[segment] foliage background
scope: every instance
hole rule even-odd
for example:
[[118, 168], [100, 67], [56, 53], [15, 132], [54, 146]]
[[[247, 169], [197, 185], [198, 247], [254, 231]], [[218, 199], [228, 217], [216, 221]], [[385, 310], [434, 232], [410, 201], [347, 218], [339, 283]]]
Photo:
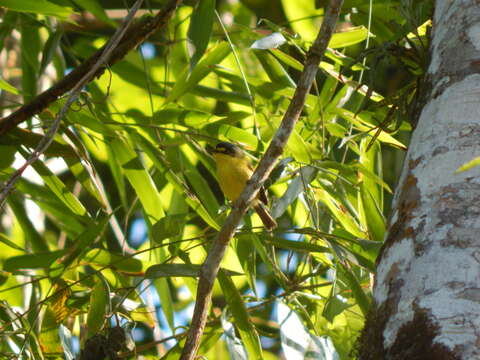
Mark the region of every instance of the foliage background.
[[[43, 158], [26, 171], [2, 209], [0, 241], [0, 354], [8, 356], [21, 352], [25, 358], [68, 357], [89, 346], [85, 339], [95, 337], [105, 349], [135, 358], [177, 358], [194, 303], [198, 269], [228, 209], [215, 179], [215, 164], [204, 148], [220, 141], [237, 142], [250, 152], [254, 163], [262, 154], [286, 110], [306, 53], [319, 28], [324, 11], [325, 1], [204, 1], [182, 5], [166, 28], [86, 87], [80, 100], [72, 107]], [[290, 359], [307, 357], [348, 359], [354, 357], [354, 345], [370, 303], [372, 274], [383, 237], [392, 194], [418, 104], [421, 79], [427, 60], [430, 1], [380, 1], [346, 0], [341, 19], [301, 118], [281, 162], [270, 180], [271, 209], [280, 226], [271, 235], [263, 231], [257, 215], [247, 216], [224, 260], [200, 354], [212, 358], [276, 358], [282, 354]], [[103, 45], [131, 3], [90, 0], [26, 0], [19, 2], [0, 0], [3, 16], [0, 26], [1, 102], [3, 115], [34, 97]], [[65, 100], [61, 98], [44, 112], [1, 138], [1, 179], [5, 182], [31, 153]], [[274, 31], [281, 32], [289, 41], [278, 49], [252, 50], [251, 44]], [[149, 0], [142, 16], [150, 16], [163, 2]], [[119, 325], [125, 340], [114, 343]]]

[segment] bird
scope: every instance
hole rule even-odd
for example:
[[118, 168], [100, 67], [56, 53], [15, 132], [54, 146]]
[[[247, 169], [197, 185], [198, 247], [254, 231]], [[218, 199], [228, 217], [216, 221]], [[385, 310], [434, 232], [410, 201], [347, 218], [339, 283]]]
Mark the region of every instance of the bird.
[[[211, 152], [216, 162], [217, 170], [217, 178], [221, 189], [226, 198], [233, 202], [239, 197], [253, 173], [253, 169], [247, 156], [243, 150], [238, 146], [229, 142], [219, 142]], [[266, 230], [271, 231], [278, 225], [266, 207], [268, 204], [268, 199], [264, 188], [262, 187], [252, 205], [262, 221]]]

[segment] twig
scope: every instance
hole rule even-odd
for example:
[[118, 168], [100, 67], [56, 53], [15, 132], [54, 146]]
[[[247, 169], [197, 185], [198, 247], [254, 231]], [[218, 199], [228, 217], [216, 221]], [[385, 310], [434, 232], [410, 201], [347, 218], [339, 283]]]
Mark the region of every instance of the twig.
[[318, 35], [307, 55], [304, 68], [300, 78], [293, 98], [284, 116], [281, 124], [270, 144], [266, 152], [239, 199], [235, 203], [231, 212], [213, 243], [201, 270], [197, 291], [195, 308], [187, 339], [182, 352], [180, 360], [193, 360], [196, 355], [205, 326], [212, 295], [213, 285], [219, 269], [220, 264], [227, 247], [248, 207], [255, 198], [260, 188], [271, 172], [275, 163], [281, 155], [286, 144], [302, 111], [305, 101], [314, 80], [321, 60], [333, 33], [338, 19], [343, 0], [331, 0]]
[[130, 10], [122, 25], [115, 33], [106, 45], [102, 48], [102, 52], [98, 59], [81, 79], [75, 85], [69, 95], [65, 103], [57, 115], [54, 121], [31, 155], [21, 167], [14, 172], [0, 193], [0, 208], [3, 207], [5, 201], [8, 195], [12, 190], [16, 182], [18, 181], [25, 169], [39, 159], [46, 149], [50, 146], [62, 120], [72, 104], [78, 97], [82, 89], [94, 76], [99, 69], [107, 64], [113, 51], [117, 46], [134, 19], [134, 15], [141, 5], [144, 0], [137, 0]]
[[[69, 91], [73, 89], [76, 85], [92, 67], [98, 60], [103, 53], [105, 45], [56, 84], [37, 96], [30, 102], [24, 105], [8, 116], [0, 120], [0, 136], [3, 135], [23, 122], [47, 108], [50, 104]], [[128, 32], [123, 36], [122, 40], [113, 51], [107, 62], [103, 62], [101, 66], [91, 76], [90, 80], [101, 75], [106, 68], [111, 66], [119, 61], [130, 51], [136, 47], [152, 34], [160, 28], [165, 26], [177, 7], [181, 0], [170, 0], [155, 17], [148, 17], [131, 26]]]

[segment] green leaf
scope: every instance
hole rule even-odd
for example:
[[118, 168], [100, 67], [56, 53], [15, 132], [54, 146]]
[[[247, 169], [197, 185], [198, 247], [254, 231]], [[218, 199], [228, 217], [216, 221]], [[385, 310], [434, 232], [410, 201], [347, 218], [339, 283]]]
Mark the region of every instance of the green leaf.
[[27, 269], [48, 268], [56, 260], [65, 254], [66, 250], [57, 250], [59, 251], [47, 252], [37, 252], [33, 254], [23, 255], [11, 257], [5, 260], [3, 267], [4, 271], [14, 272], [23, 269]]
[[109, 216], [105, 216], [102, 220], [85, 228], [85, 230], [73, 241], [73, 245], [69, 247], [66, 255], [50, 267], [50, 271], [49, 273], [51, 277], [57, 277], [62, 276], [65, 271], [71, 263], [78, 259], [82, 259], [83, 255], [91, 248], [95, 241], [102, 237], [109, 220]]
[[41, 322], [42, 326], [39, 338], [40, 343], [43, 353], [49, 357], [56, 357], [62, 355], [63, 351], [62, 350], [60, 339], [58, 332], [58, 324], [55, 312], [49, 304], [46, 309]]
[[0, 159], [0, 170], [6, 169], [10, 167], [14, 161], [15, 159], [15, 154], [17, 150], [15, 146], [12, 146], [0, 145], [0, 154], [1, 152], [2, 156]]
[[20, 94], [20, 91], [0, 77], [0, 89], [7, 91], [13, 94], [18, 95]]
[[256, 253], [255, 249], [254, 244], [249, 234], [239, 234], [233, 239], [233, 243], [235, 247], [237, 256], [240, 263], [244, 272], [250, 287], [257, 296], [256, 279]]
[[39, 74], [42, 75], [48, 65], [52, 60], [59, 46], [61, 39], [63, 35], [63, 31], [57, 30], [50, 34], [43, 48], [42, 57], [40, 65]]
[[352, 292], [354, 297], [356, 300], [364, 316], [367, 315], [371, 305], [371, 301], [369, 297], [365, 293], [362, 288], [362, 287], [354, 274], [349, 269], [342, 265], [343, 264], [338, 263], [336, 268], [340, 271]]
[[230, 311], [233, 316], [235, 325], [239, 333], [248, 354], [248, 359], [263, 359], [262, 349], [257, 331], [251, 322], [244, 302], [241, 296], [230, 277], [221, 269], [218, 274], [218, 279]]
[[118, 271], [123, 272], [128, 274], [139, 275], [143, 275], [143, 262], [137, 259], [130, 256], [126, 256], [114, 254], [106, 250], [100, 249], [93, 249], [88, 252], [82, 259], [83, 263], [89, 264], [96, 267], [108, 267]]
[[[164, 277], [199, 277], [202, 265], [198, 264], [176, 264], [159, 264], [153, 265], [148, 268], [145, 273], [145, 277], [151, 279], [159, 278]], [[229, 270], [223, 270], [227, 275], [232, 276], [239, 276], [244, 274]]]
[[119, 139], [115, 139], [109, 143], [113, 153], [120, 163], [124, 173], [138, 196], [142, 204], [146, 214], [146, 219], [150, 224], [154, 224], [161, 218], [165, 216], [165, 214], [161, 206], [162, 202], [155, 185], [150, 175], [143, 165], [135, 152], [128, 143]]
[[352, 27], [348, 28], [348, 30], [340, 32], [334, 33], [330, 41], [328, 46], [331, 48], [342, 48], [350, 46], [366, 40], [368, 34], [368, 30], [363, 26], [359, 26], [357, 27]]
[[175, 313], [174, 302], [171, 294], [171, 290], [169, 285], [167, 279], [163, 278], [155, 278], [153, 282], [159, 296], [162, 310], [169, 326], [173, 333], [175, 330], [175, 323], [174, 319], [175, 317]]
[[29, 195], [32, 199], [52, 220], [55, 226], [66, 232], [67, 236], [72, 239], [75, 238], [84, 231], [85, 226], [91, 223], [91, 219], [86, 216], [81, 216], [74, 213], [47, 187], [34, 184], [23, 179], [20, 179], [17, 184], [17, 189], [23, 193]]
[[162, 218], [153, 225], [152, 230], [152, 236], [153, 240], [157, 243], [161, 243], [165, 239], [179, 235], [183, 233], [183, 227], [185, 223], [186, 219], [186, 214], [179, 214], [177, 215], [172, 215], [166, 216]]
[[343, 312], [343, 311], [352, 306], [352, 304], [350, 304], [344, 300], [340, 300], [336, 295], [332, 295], [334, 296], [329, 297], [327, 302], [323, 310], [322, 314], [328, 321], [332, 323], [335, 317]]
[[35, 228], [29, 217], [25, 208], [18, 197], [14, 195], [10, 195], [7, 200], [8, 203], [14, 214], [16, 219], [19, 223], [25, 235], [26, 242], [28, 242], [32, 247], [33, 251], [42, 251], [44, 252], [49, 250], [48, 245], [46, 241], [38, 232]]
[[138, 66], [133, 63], [127, 58], [122, 60], [117, 63], [112, 67], [112, 71], [121, 78], [127, 82], [136, 86], [141, 89], [145, 89], [149, 88], [153, 94], [162, 96], [165, 94], [165, 90], [155, 82], [148, 82], [148, 79], [145, 75], [144, 69]]
[[[364, 216], [362, 216], [364, 225], [367, 228], [372, 239], [378, 241], [383, 241], [386, 229], [386, 222], [381, 209], [383, 205], [383, 196], [382, 189], [377, 185], [375, 181], [370, 178], [364, 177], [360, 185], [359, 201], [361, 202], [360, 210], [364, 212]], [[377, 143], [367, 151], [369, 140], [367, 139], [362, 139], [360, 148], [361, 152], [360, 161], [366, 169], [373, 173], [375, 170], [376, 153], [381, 149]]]
[[200, 85], [196, 85], [190, 92], [191, 94], [207, 98], [212, 98], [223, 102], [230, 103], [234, 103], [244, 105], [250, 105], [251, 103], [249, 95], [247, 93], [236, 91], [228, 91], [209, 87]]
[[469, 170], [479, 165], [480, 165], [480, 157], [477, 157], [473, 159], [459, 167], [455, 172], [456, 173], [457, 173], [463, 172]]
[[[35, 133], [29, 130], [18, 128], [16, 128], [11, 130], [0, 139], [0, 144], [11, 145], [17, 145], [20, 143], [24, 146], [28, 147], [29, 149], [33, 149], [37, 147], [39, 142], [45, 137], [41, 134]], [[77, 157], [75, 151], [69, 146], [64, 143], [61, 143], [57, 137], [53, 141], [48, 148], [44, 153], [46, 156], [57, 157], [69, 158], [73, 158]]]
[[220, 228], [219, 224], [212, 217], [196, 196], [192, 195], [184, 183], [179, 177], [164, 160], [164, 154], [162, 153], [143, 137], [138, 136], [134, 136], [135, 140], [160, 172], [163, 173], [167, 181], [174, 187], [175, 191], [184, 197], [186, 202], [206, 223], [214, 228], [214, 229], [219, 230]]
[[[204, 331], [198, 351], [198, 356], [204, 355], [219, 342], [220, 338], [223, 333], [222, 329], [218, 326], [215, 327], [207, 326]], [[164, 360], [179, 360], [180, 356], [185, 343], [185, 338], [180, 341], [165, 354], [161, 359]]]
[[[40, 65], [39, 60], [39, 55], [42, 49], [41, 45], [39, 29], [38, 25], [31, 19], [26, 16], [21, 16], [21, 56], [22, 60], [21, 64], [22, 72], [22, 92], [25, 102], [29, 102], [37, 93], [37, 78]], [[1, 5], [1, 0], [0, 1], [0, 7]]]
[[[352, 112], [342, 108], [332, 108], [331, 111], [336, 114], [340, 115], [342, 117], [346, 120], [352, 123], [358, 130], [362, 131], [367, 134], [369, 139], [374, 136], [375, 132], [377, 128], [366, 121], [362, 119], [362, 115], [360, 114], [356, 115]], [[380, 131], [379, 135], [377, 139], [382, 142], [386, 143], [404, 150], [408, 148], [399, 141], [392, 137], [391, 135], [384, 131]]]
[[100, 20], [112, 26], [112, 27], [116, 27], [116, 23], [112, 20], [109, 18], [101, 4], [96, 0], [73, 0], [77, 5], [90, 12], [91, 13]]
[[203, 55], [208, 45], [212, 33], [216, 0], [199, 0], [194, 10], [193, 10], [187, 35], [187, 47], [190, 57], [190, 70], [192, 70]]
[[304, 241], [298, 241], [290, 240], [278, 237], [262, 236], [263, 240], [270, 243], [275, 246], [279, 248], [301, 252], [312, 253], [329, 253], [330, 251], [329, 247], [322, 246], [312, 243], [308, 243]]
[[260, 62], [263, 68], [272, 82], [276, 85], [282, 87], [290, 87], [295, 88], [296, 84], [295, 83], [288, 73], [275, 57], [273, 57], [270, 53], [263, 50], [252, 50], [252, 51]]
[[97, 276], [94, 286], [90, 294], [90, 300], [88, 309], [87, 320], [87, 338], [94, 336], [102, 330], [106, 321], [106, 316], [108, 313], [108, 305], [110, 300], [109, 289], [107, 284], [105, 280]]
[[175, 101], [188, 92], [210, 73], [215, 65], [219, 64], [231, 51], [229, 44], [226, 42], [222, 42], [206, 54], [203, 58], [191, 72], [187, 70], [178, 78], [175, 84], [165, 102], [165, 104]]
[[65, 21], [70, 15], [74, 14], [72, 8], [65, 6], [60, 6], [46, 0], [0, 0], [0, 7], [5, 7], [11, 10], [21, 12], [36, 13], [48, 16], [54, 16]]
[[[42, 178], [45, 183], [48, 187], [57, 197], [61, 201], [70, 209], [70, 211], [77, 215], [84, 216], [88, 216], [87, 212], [85, 208], [75, 195], [69, 191], [65, 185], [57, 176], [53, 174], [47, 166], [43, 162], [37, 161], [32, 164], [32, 166], [35, 170]], [[30, 155], [21, 149], [20, 148], [20, 153], [26, 158]]]
[[214, 123], [205, 127], [205, 130], [212, 136], [222, 139], [222, 138], [242, 144], [252, 148], [257, 148], [259, 143], [258, 139], [255, 135], [248, 131], [231, 125]]
[[306, 166], [301, 168], [298, 176], [293, 179], [289, 184], [287, 189], [280, 199], [276, 201], [274, 206], [272, 209], [272, 214], [274, 218], [279, 218], [285, 212], [289, 205], [293, 202], [298, 199], [299, 195], [304, 192], [309, 185], [315, 178], [318, 171], [315, 167]]
[[328, 336], [313, 336], [302, 322], [301, 318], [296, 312], [283, 302], [277, 302], [277, 312], [278, 322], [280, 326], [281, 343], [283, 352], [288, 359], [338, 359], [339, 357]]
[[0, 243], [2, 243], [13, 249], [18, 250], [24, 252], [25, 250], [26, 249], [19, 246], [14, 242], [8, 238], [5, 234], [1, 233], [0, 234]]

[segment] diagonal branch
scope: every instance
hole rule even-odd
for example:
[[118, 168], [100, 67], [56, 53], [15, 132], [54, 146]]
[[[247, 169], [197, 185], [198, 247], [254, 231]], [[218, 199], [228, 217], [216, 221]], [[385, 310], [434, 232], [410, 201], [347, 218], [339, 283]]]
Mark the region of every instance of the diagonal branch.
[[[37, 96], [28, 103], [24, 105], [6, 117], [0, 120], [0, 137], [21, 123], [44, 110], [61, 96], [72, 90], [99, 60], [105, 49], [105, 45], [56, 84]], [[123, 58], [126, 54], [144, 41], [149, 36], [159, 29], [165, 26], [179, 4], [182, 0], [171, 0], [153, 17], [147, 17], [141, 20], [136, 24], [132, 25], [124, 35], [119, 43], [113, 50], [107, 62], [105, 62], [93, 73], [90, 76], [87, 83], [91, 81], [96, 77], [102, 75], [105, 69], [112, 66]]]
[[62, 108], [61, 108], [54, 121], [31, 155], [22, 166], [13, 173], [0, 192], [0, 208], [2, 207], [8, 195], [27, 167], [36, 162], [49, 146], [52, 142], [62, 120], [72, 104], [78, 97], [83, 87], [93, 78], [94, 74], [106, 64], [110, 58], [112, 53], [117, 46], [131, 24], [137, 11], [144, 0], [137, 0], [130, 10], [121, 27], [120, 26], [107, 44], [102, 48], [102, 52], [95, 63], [92, 66], [74, 86]]
[[283, 118], [281, 124], [247, 186], [240, 197], [236, 202], [231, 212], [214, 241], [202, 268], [197, 289], [196, 302], [193, 316], [187, 339], [182, 352], [180, 360], [193, 360], [196, 355], [208, 316], [214, 282], [218, 272], [221, 261], [225, 253], [226, 249], [249, 205], [255, 198], [260, 188], [269, 175], [278, 159], [282, 153], [300, 115], [306, 99], [316, 75], [318, 67], [336, 26], [343, 0], [331, 0], [318, 35], [307, 55], [304, 68], [300, 78], [293, 98]]

